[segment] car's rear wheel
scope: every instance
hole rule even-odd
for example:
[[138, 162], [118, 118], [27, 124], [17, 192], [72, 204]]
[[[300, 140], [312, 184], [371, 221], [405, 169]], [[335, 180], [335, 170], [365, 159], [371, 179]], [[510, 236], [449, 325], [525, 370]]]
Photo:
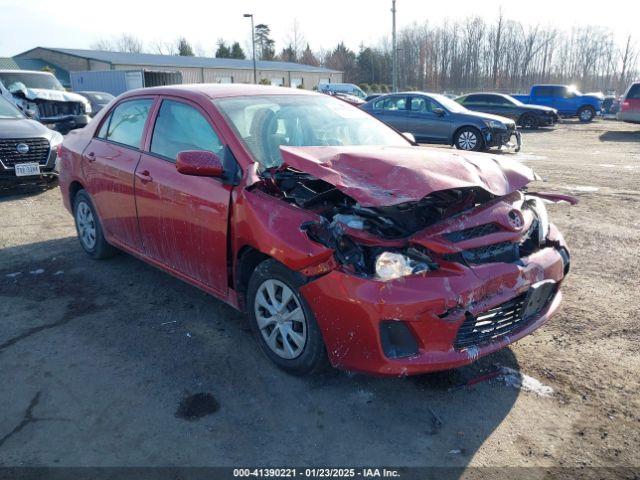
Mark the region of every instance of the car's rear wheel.
[[304, 283], [303, 277], [270, 258], [257, 266], [250, 279], [247, 294], [247, 306], [251, 320], [251, 327], [263, 351], [270, 360], [283, 370], [298, 375], [306, 374], [320, 369], [327, 365], [327, 360], [325, 348], [321, 333], [312, 311], [298, 290]]
[[472, 127], [464, 127], [457, 132], [454, 140], [454, 144], [459, 150], [474, 151], [482, 151], [484, 146], [480, 131]]
[[102, 259], [111, 257], [116, 253], [116, 249], [106, 242], [98, 216], [91, 200], [88, 194], [85, 190], [81, 190], [76, 193], [73, 204], [74, 218], [77, 232], [80, 243], [84, 251], [90, 256], [95, 259]]
[[522, 128], [529, 129], [536, 129], [540, 126], [537, 119], [533, 114], [527, 113], [521, 117], [520, 122], [519, 122], [522, 127]]
[[595, 118], [596, 112], [594, 108], [589, 106], [585, 106], [587, 107], [582, 107], [578, 112], [578, 116], [580, 121], [585, 123], [590, 122]]

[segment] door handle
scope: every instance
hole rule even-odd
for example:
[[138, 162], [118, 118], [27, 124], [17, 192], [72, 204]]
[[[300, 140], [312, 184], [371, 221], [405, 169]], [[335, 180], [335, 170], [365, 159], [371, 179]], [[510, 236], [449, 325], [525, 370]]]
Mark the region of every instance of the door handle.
[[143, 184], [145, 184], [153, 181], [153, 179], [148, 170], [143, 170], [145, 171], [139, 171], [135, 173], [136, 177], [138, 177]]
[[94, 162], [96, 159], [95, 153], [93, 152], [88, 152], [90, 153], [86, 154], [86, 157], [89, 162]]

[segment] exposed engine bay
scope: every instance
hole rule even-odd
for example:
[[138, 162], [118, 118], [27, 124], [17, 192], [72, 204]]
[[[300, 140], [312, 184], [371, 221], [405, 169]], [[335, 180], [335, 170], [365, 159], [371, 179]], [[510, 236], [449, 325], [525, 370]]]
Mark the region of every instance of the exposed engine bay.
[[[412, 235], [447, 219], [451, 219], [493, 202], [498, 202], [502, 199], [480, 187], [455, 188], [433, 192], [416, 202], [407, 202], [389, 206], [364, 207], [330, 183], [290, 167], [284, 167], [263, 172], [262, 190], [293, 205], [318, 214], [322, 220], [304, 223], [301, 227], [312, 240], [334, 250], [337, 261], [356, 274], [387, 279], [438, 269], [441, 262], [456, 262], [465, 264], [495, 261], [517, 261], [521, 256], [530, 254], [538, 248], [546, 235], [542, 226], [549, 223], [541, 199], [525, 197], [523, 190], [509, 196], [516, 209], [531, 210], [533, 219], [519, 237], [517, 242], [507, 241], [447, 255], [436, 256], [421, 245], [411, 241]], [[445, 237], [452, 242], [499, 232], [499, 225], [487, 224], [482, 226], [454, 232]]]

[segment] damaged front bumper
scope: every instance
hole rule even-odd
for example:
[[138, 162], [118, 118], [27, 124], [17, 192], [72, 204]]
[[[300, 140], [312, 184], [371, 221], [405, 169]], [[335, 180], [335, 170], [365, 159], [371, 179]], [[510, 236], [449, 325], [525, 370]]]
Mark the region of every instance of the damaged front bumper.
[[[559, 307], [561, 300], [560, 286], [569, 268], [569, 254], [561, 235], [553, 225], [545, 247], [514, 263], [488, 263], [471, 267], [458, 265], [421, 275], [416, 275], [385, 282], [355, 276], [338, 269], [312, 281], [300, 289], [312, 309], [322, 332], [330, 361], [335, 367], [381, 375], [410, 375], [454, 368], [473, 362], [478, 358], [496, 351], [525, 336], [544, 324]], [[541, 286], [549, 286], [544, 295], [531, 296]]]
[[488, 148], [496, 147], [500, 148], [505, 147], [509, 149], [513, 149], [516, 152], [520, 152], [522, 145], [522, 136], [520, 131], [514, 128], [513, 130], [508, 130], [486, 129], [483, 133], [485, 144]]

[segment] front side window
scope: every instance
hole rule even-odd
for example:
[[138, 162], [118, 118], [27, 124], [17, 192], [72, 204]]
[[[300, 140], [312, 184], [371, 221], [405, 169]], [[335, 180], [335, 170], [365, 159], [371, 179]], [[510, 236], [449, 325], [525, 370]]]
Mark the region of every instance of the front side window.
[[137, 99], [123, 102], [116, 106], [101, 128], [98, 137], [135, 148], [140, 148], [144, 128], [153, 100], [151, 99]]
[[423, 97], [411, 97], [410, 107], [412, 112], [423, 113], [432, 113], [434, 108], [439, 108], [434, 102], [427, 98]]
[[404, 137], [383, 123], [358, 108], [327, 95], [261, 95], [218, 99], [214, 102], [253, 156], [263, 169], [282, 165], [280, 146], [346, 146], [367, 145], [406, 146], [411, 145]]
[[156, 119], [150, 148], [151, 152], [171, 160], [175, 161], [179, 152], [189, 150], [203, 150], [221, 154], [223, 146], [219, 138], [207, 120], [197, 109], [179, 101], [164, 100], [161, 105], [160, 110]]

